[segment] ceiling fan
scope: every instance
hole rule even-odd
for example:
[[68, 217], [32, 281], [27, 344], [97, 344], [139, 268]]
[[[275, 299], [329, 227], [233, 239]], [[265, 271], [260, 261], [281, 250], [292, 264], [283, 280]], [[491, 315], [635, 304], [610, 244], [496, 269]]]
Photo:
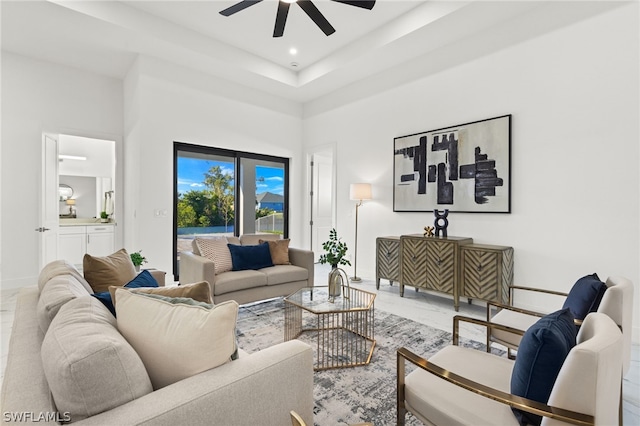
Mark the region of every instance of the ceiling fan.
[[[334, 33], [335, 29], [313, 3], [311, 0], [279, 0], [274, 30], [273, 37], [282, 37], [283, 35], [288, 13], [291, 3], [297, 3], [302, 9], [316, 24], [324, 33], [328, 36]], [[262, 1], [263, 0], [241, 0], [240, 2], [219, 12], [224, 16], [230, 16]], [[331, 0], [336, 2], [371, 10], [375, 4], [375, 0]]]

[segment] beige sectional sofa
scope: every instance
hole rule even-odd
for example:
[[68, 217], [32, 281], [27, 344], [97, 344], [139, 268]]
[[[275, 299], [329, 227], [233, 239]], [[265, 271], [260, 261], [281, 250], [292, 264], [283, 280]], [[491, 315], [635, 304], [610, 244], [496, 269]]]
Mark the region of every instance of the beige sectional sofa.
[[[239, 358], [156, 390], [152, 389], [144, 364], [118, 330], [117, 321], [98, 299], [90, 296], [92, 289], [80, 273], [68, 262], [56, 261], [43, 269], [38, 286], [22, 289], [18, 296], [1, 396], [2, 424], [22, 420], [27, 423], [56, 424], [69, 421], [80, 424], [121, 425], [136, 424], [173, 425], [177, 424], [262, 425], [288, 425], [290, 410], [298, 412], [308, 424], [313, 424], [313, 356], [310, 346], [296, 340], [282, 343], [249, 355], [241, 351]], [[51, 371], [51, 364], [66, 363], [63, 367]], [[57, 342], [66, 340], [67, 348], [58, 349]], [[73, 412], [59, 408], [63, 401]], [[58, 392], [61, 388], [71, 390], [63, 395]], [[179, 362], [189, 363], [186, 357]], [[53, 375], [54, 383], [47, 382]]]
[[[216, 266], [213, 260], [202, 256], [194, 239], [192, 252], [187, 251], [180, 254], [180, 263], [179, 280], [180, 284], [185, 284], [202, 281], [209, 282], [214, 303], [218, 303], [229, 300], [235, 300], [239, 305], [275, 297], [287, 296], [302, 288], [314, 286], [314, 256], [312, 251], [288, 247], [290, 265], [280, 264], [256, 270], [249, 270], [229, 271], [216, 274]], [[269, 241], [279, 240], [281, 236], [272, 234], [245, 234], [239, 237], [227, 237], [228, 243], [238, 245], [246, 246], [258, 244], [260, 240]]]

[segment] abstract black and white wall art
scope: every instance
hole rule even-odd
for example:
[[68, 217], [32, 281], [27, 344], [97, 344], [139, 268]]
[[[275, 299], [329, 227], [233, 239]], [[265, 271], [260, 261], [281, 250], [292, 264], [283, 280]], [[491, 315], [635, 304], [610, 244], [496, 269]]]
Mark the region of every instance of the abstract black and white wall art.
[[510, 174], [511, 114], [488, 119], [396, 138], [394, 140], [394, 212], [422, 212], [447, 209], [451, 212], [467, 212], [510, 213]]

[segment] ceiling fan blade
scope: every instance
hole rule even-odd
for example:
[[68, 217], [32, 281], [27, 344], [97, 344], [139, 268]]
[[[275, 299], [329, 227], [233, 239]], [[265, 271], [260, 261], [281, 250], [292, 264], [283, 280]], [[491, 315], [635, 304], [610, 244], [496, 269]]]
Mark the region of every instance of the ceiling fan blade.
[[333, 1], [345, 4], [362, 8], [370, 10], [373, 8], [376, 2], [375, 0], [333, 0]]
[[324, 33], [328, 36], [334, 33], [335, 29], [328, 21], [311, 1], [312, 0], [298, 0], [297, 3], [303, 10], [316, 24]]
[[243, 0], [230, 7], [219, 12], [221, 14], [224, 16], [230, 16], [251, 6], [262, 1], [263, 0]]
[[273, 37], [282, 37], [283, 35], [288, 13], [290, 7], [290, 3], [287, 3], [283, 1], [278, 1], [278, 7], [275, 24], [274, 28]]

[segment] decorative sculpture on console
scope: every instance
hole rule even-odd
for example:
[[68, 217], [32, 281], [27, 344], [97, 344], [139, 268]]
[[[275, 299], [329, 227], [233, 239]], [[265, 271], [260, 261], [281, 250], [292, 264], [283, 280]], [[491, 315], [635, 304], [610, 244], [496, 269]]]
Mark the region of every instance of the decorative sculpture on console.
[[450, 210], [446, 209], [441, 213], [437, 210], [434, 209], [434, 217], [435, 215], [434, 225], [436, 230], [435, 235], [440, 236], [442, 230], [442, 237], [447, 237], [448, 218], [447, 217]]

